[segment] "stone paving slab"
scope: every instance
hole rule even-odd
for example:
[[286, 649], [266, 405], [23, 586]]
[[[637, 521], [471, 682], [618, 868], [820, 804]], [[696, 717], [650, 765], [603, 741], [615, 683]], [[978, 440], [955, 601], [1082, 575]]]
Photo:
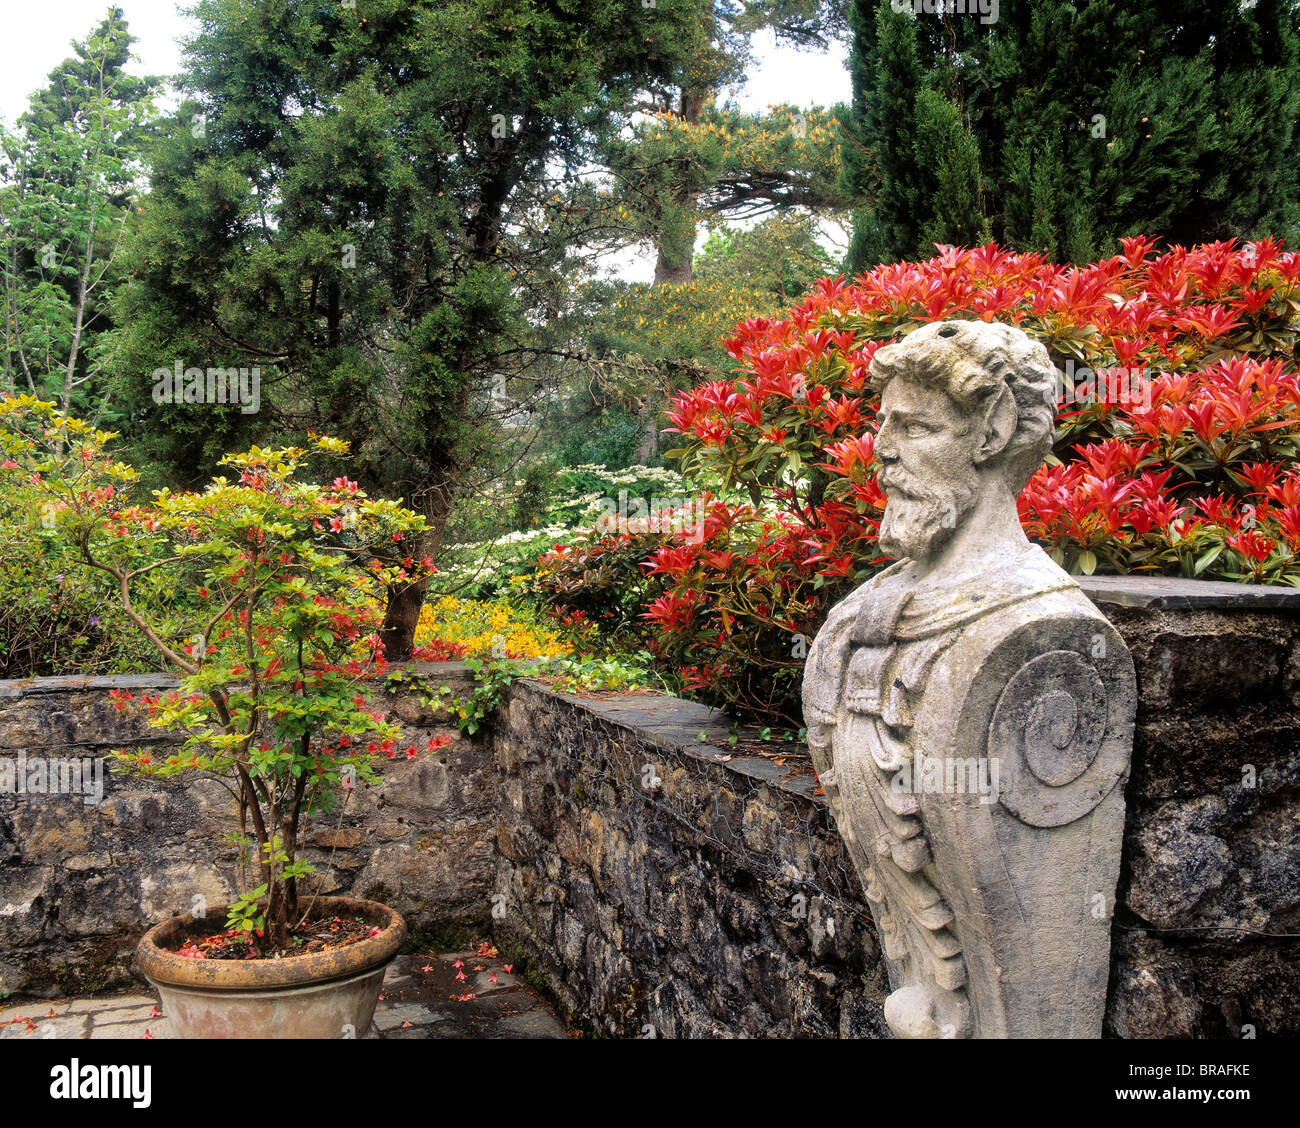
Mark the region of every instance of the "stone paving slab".
[[474, 1038], [498, 1039], [519, 1038], [564, 1038], [572, 1035], [537, 992], [517, 978], [489, 945], [474, 951], [400, 957], [389, 970], [376, 1015], [379, 1037]]
[[[399, 956], [386, 972], [371, 1036], [383, 1039], [438, 1038], [511, 1039], [552, 1039], [573, 1036], [537, 992], [517, 978], [489, 944], [472, 951]], [[57, 999], [0, 999], [0, 1040], [27, 1038], [82, 1039], [166, 1039], [175, 1037], [155, 993], [136, 990], [98, 996]]]

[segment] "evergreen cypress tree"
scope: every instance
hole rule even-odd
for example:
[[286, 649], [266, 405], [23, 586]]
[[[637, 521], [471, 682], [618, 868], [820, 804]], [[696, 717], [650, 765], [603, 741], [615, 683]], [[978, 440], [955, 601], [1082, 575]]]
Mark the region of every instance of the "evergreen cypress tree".
[[843, 146], [847, 190], [866, 204], [854, 214], [854, 236], [850, 251], [850, 269], [858, 270], [893, 256], [897, 247], [916, 248], [925, 220], [921, 198], [931, 177], [916, 158], [916, 98], [925, 74], [919, 58], [915, 22], [908, 14], [894, 12], [887, 0], [870, 13], [866, 0], [855, 0], [849, 13], [854, 36], [850, 52], [850, 66], [855, 76], [853, 110], [846, 128], [857, 143]]
[[931, 215], [921, 230], [922, 250], [936, 243], [967, 245], [984, 240], [988, 233], [988, 223], [982, 211], [979, 155], [976, 141], [963, 119], [959, 107], [939, 90], [923, 88], [917, 92], [915, 103], [916, 135], [915, 149], [919, 166], [930, 174], [925, 179], [934, 191], [927, 204]]
[[[850, 12], [855, 97], [844, 139], [846, 186], [861, 203], [848, 265], [853, 270], [926, 251], [928, 240], [971, 243], [979, 236], [966, 233], [977, 211], [987, 218], [989, 234], [1008, 245], [1079, 263], [1112, 252], [1117, 238], [1145, 231], [1178, 243], [1289, 234], [1300, 217], [1296, 116], [1300, 109], [1300, 9], [1290, 0], [1262, 0], [1247, 9], [1236, 0], [1175, 0], [1170, 4], [1133, 6], [1114, 0], [1018, 0], [1001, 4], [996, 23], [982, 23], [978, 14], [893, 12], [891, 0], [856, 0]], [[889, 58], [879, 28], [898, 20], [910, 22], [913, 32], [893, 31], [894, 43], [913, 42], [917, 65]], [[973, 140], [976, 169], [960, 141], [964, 134]], [[920, 211], [901, 218], [886, 211], [907, 205]], [[868, 9], [876, 11], [871, 33], [866, 33]]]
[[882, 146], [879, 142], [873, 145], [873, 134], [869, 117], [875, 94], [875, 8], [865, 0], [849, 0], [847, 18], [850, 34], [847, 62], [852, 88], [851, 101], [840, 122], [841, 166], [840, 183], [841, 195], [855, 203], [852, 215], [852, 237], [847, 256], [847, 267], [855, 272], [876, 259], [878, 245], [872, 230], [876, 207], [875, 159]]

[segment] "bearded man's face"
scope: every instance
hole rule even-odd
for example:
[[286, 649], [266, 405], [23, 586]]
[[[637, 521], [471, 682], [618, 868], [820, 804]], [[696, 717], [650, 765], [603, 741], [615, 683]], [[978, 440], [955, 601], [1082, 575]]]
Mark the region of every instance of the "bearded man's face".
[[874, 450], [884, 465], [878, 479], [888, 499], [880, 529], [880, 549], [891, 556], [924, 560], [938, 551], [968, 515], [977, 497], [977, 476], [974, 459], [978, 443], [977, 422], [942, 390], [902, 374], [888, 382], [881, 400], [882, 423]]

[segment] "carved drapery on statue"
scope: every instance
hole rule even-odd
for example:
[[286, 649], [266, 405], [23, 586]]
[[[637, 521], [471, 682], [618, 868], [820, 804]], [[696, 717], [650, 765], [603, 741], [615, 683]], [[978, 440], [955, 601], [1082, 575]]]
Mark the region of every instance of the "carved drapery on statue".
[[[1043, 426], [1040, 414], [1019, 410], [990, 458], [978, 456], [992, 444], [977, 422], [995, 411], [1000, 385], [1027, 397], [1015, 363], [1040, 385], [1049, 363], [1017, 329], [979, 323], [939, 323], [881, 352], [899, 377], [882, 399], [882, 481], [901, 482], [899, 530], [908, 528], [908, 506], [926, 504], [918, 475], [967, 474], [977, 486], [942, 510], [951, 530], [898, 532], [905, 558], [870, 580], [833, 609], [810, 651], [804, 686], [805, 715], [815, 768], [860, 876], [880, 937], [893, 990], [884, 1008], [890, 1027], [899, 1037], [1099, 1037], [1109, 969], [1109, 925], [1117, 876], [1136, 695], [1132, 661], [1119, 635], [1058, 566], [1025, 539], [1014, 519], [1014, 498], [1032, 460], [999, 458], [1014, 422]], [[974, 365], [983, 365], [983, 392], [948, 409], [930, 391], [970, 390]]]

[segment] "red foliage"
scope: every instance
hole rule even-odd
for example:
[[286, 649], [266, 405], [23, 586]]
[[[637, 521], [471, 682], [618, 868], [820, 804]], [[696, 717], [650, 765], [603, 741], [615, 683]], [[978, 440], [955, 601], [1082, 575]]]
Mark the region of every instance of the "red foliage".
[[[882, 566], [875, 536], [884, 501], [872, 464], [877, 404], [866, 382], [875, 349], [932, 320], [960, 318], [1011, 323], [1045, 344], [1064, 374], [1054, 456], [1038, 470], [1018, 501], [1025, 531], [1071, 571], [1152, 572], [1259, 582], [1300, 583], [1300, 472], [1300, 379], [1295, 372], [1296, 312], [1300, 307], [1300, 256], [1269, 239], [1244, 247], [1222, 242], [1153, 255], [1154, 239], [1122, 239], [1123, 254], [1086, 267], [1062, 267], [995, 247], [944, 250], [929, 262], [887, 264], [854, 281], [823, 278], [785, 320], [752, 319], [739, 325], [725, 347], [739, 363], [736, 380], [712, 382], [677, 396], [669, 413], [683, 471], [711, 470], [748, 493], [752, 505], [715, 507], [704, 539], [666, 536], [641, 546], [653, 579], [644, 614], [657, 628], [648, 643], [709, 700], [764, 717], [794, 719], [803, 648], [832, 600]], [[572, 591], [584, 587], [577, 572], [567, 577]], [[580, 551], [602, 554], [598, 543]]]

